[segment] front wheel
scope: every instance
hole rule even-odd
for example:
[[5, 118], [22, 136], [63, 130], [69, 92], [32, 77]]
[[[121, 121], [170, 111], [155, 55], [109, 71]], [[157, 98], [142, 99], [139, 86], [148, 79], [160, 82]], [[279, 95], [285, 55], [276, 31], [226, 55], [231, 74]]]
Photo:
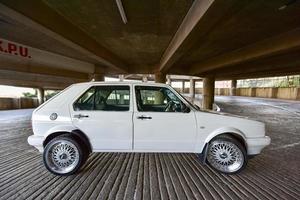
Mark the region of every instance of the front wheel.
[[209, 144], [207, 154], [207, 161], [210, 166], [216, 170], [223, 173], [228, 174], [234, 174], [239, 172], [245, 168], [247, 163], [247, 156], [246, 151], [242, 144], [240, 142], [233, 138], [229, 136], [219, 136], [212, 140]]
[[47, 169], [52, 173], [58, 175], [65, 176], [73, 174], [78, 171], [83, 164], [84, 160], [84, 153], [82, 148], [77, 141], [73, 138], [69, 136], [58, 136], [52, 140], [46, 145], [43, 156], [44, 163]]

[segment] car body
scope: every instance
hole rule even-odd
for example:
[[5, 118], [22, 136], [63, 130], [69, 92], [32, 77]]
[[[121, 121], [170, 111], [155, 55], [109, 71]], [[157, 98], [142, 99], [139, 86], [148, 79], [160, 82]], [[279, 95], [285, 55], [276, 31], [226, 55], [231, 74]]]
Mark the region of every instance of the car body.
[[[49, 154], [45, 155], [48, 143], [58, 137], [62, 138], [53, 148], [62, 148], [61, 142], [67, 137], [72, 137], [78, 146], [87, 153], [94, 152], [173, 152], [198, 153], [204, 163], [209, 159], [209, 147], [216, 138], [220, 141], [229, 140], [228, 142], [239, 143], [244, 152], [238, 152], [243, 155], [243, 162], [247, 162], [247, 157], [259, 154], [264, 147], [270, 144], [270, 138], [265, 135], [265, 127], [264, 123], [222, 113], [200, 110], [190, 103], [170, 86], [165, 84], [122, 82], [87, 82], [72, 85], [61, 92], [34, 110], [32, 117], [32, 126], [34, 134], [28, 138], [29, 144], [37, 148], [40, 152], [44, 152], [44, 160], [57, 164]], [[54, 171], [45, 162], [46, 166], [51, 172], [61, 175], [71, 174], [75, 171]], [[241, 165], [237, 170], [218, 170], [225, 173], [235, 173], [242, 169]], [[57, 159], [68, 157], [60, 151]], [[216, 141], [214, 145], [222, 146]]]

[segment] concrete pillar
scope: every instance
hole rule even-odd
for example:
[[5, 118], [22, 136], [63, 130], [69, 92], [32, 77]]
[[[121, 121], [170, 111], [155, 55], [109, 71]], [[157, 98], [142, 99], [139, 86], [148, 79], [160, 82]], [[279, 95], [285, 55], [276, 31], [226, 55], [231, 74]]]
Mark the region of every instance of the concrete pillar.
[[250, 88], [250, 97], [256, 97], [256, 88]]
[[145, 75], [143, 75], [142, 80], [142, 82], [147, 82], [148, 80], [147, 76]]
[[104, 74], [90, 74], [90, 81], [104, 81], [105, 79], [104, 78]]
[[37, 88], [37, 95], [39, 104], [40, 106], [43, 102], [44, 104], [44, 89], [42, 88]]
[[278, 88], [274, 87], [272, 88], [271, 89], [271, 97], [269, 98], [277, 98], [278, 90]]
[[171, 80], [170, 75], [165, 76], [167, 77], [167, 84], [170, 85], [171, 85]]
[[155, 83], [166, 83], [166, 74], [159, 72], [157, 73], [155, 73]]
[[122, 82], [124, 81], [124, 75], [119, 75], [119, 81]]
[[196, 81], [194, 79], [190, 79], [190, 86], [189, 90], [190, 96], [191, 98], [195, 98], [195, 85]]
[[204, 109], [208, 109], [212, 110], [213, 109], [214, 97], [215, 82], [215, 78], [213, 77], [205, 77], [203, 80], [203, 93], [202, 108]]
[[185, 81], [182, 81], [181, 93], [184, 93], [185, 89]]
[[232, 96], [236, 96], [237, 81], [236, 79], [232, 79], [231, 82], [230, 95]]
[[296, 90], [296, 94], [297, 92], [296, 96], [296, 100], [300, 100], [300, 87], [297, 87]]

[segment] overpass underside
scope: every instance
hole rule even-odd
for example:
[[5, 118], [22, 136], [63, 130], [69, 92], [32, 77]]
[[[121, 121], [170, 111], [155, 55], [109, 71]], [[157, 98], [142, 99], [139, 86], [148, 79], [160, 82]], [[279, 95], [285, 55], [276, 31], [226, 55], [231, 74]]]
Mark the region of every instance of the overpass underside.
[[299, 74], [300, 38], [300, 7], [298, 1], [275, 0], [271, 1], [247, 1], [233, 0], [229, 1], [213, 0], [194, 0], [180, 1], [164, 0], [142, 1], [134, 0], [112, 1], [102, 1], [94, 0], [86, 2], [74, 1], [45, 0], [41, 1], [0, 0], [0, 84], [31, 87], [43, 89], [61, 89], [73, 83], [92, 80], [103, 80], [105, 76], [114, 76], [118, 75], [127, 76], [131, 74], [155, 74], [155, 82], [166, 82], [166, 75], [183, 75], [203, 78], [204, 84], [204, 107], [210, 108], [213, 101], [214, 87], [214, 80], [232, 80], [235, 84], [237, 79]]

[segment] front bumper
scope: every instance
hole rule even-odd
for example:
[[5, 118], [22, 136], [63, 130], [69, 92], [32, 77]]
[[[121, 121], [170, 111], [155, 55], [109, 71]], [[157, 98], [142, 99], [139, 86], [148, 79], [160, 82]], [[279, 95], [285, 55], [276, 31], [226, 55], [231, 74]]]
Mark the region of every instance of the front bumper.
[[39, 150], [39, 152], [43, 152], [44, 148], [43, 147], [44, 137], [42, 136], [30, 135], [32, 136], [29, 136], [27, 140], [29, 144], [29, 145], [33, 146]]
[[256, 138], [248, 138], [246, 139], [247, 147], [247, 154], [250, 155], [255, 155], [260, 153], [264, 147], [265, 147], [269, 145], [271, 141], [270, 137], [266, 136], [262, 137]]

